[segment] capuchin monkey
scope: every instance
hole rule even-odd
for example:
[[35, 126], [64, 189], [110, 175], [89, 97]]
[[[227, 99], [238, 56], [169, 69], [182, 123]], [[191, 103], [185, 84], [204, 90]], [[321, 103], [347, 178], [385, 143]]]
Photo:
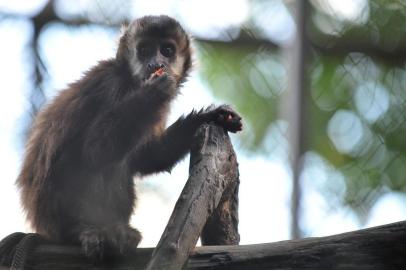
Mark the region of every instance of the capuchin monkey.
[[203, 123], [214, 122], [230, 132], [236, 132], [242, 129], [241, 117], [229, 107], [224, 105], [213, 109], [192, 112], [165, 129], [170, 103], [178, 94], [180, 86], [185, 82], [191, 67], [191, 50], [189, 37], [177, 21], [167, 16], [147, 16], [136, 20], [127, 26], [121, 37], [115, 57], [99, 63], [91, 69], [79, 80], [71, 84], [64, 90], [37, 115], [28, 139], [24, 161], [17, 183], [21, 191], [22, 204], [27, 214], [27, 218], [36, 232], [48, 239], [64, 243], [80, 243], [86, 255], [99, 260], [111, 253], [123, 254], [134, 251], [141, 239], [141, 233], [128, 225], [136, 199], [133, 176], [168, 171], [190, 151], [195, 132]]

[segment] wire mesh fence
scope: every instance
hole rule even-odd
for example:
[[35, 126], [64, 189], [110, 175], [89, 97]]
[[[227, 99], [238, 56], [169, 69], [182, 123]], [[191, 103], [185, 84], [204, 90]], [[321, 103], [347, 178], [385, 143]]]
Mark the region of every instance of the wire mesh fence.
[[[406, 120], [406, 73], [405, 66], [406, 52], [405, 1], [323, 1], [305, 1], [309, 9], [306, 20], [305, 37], [309, 43], [306, 53], [307, 60], [305, 70], [307, 89], [301, 100], [307, 117], [296, 116], [303, 126], [301, 160], [304, 169], [300, 174], [303, 192], [299, 209], [302, 216], [297, 225], [302, 236], [329, 232], [327, 227], [338, 220], [350, 220], [358, 226], [368, 224], [377, 201], [396, 191], [398, 204], [404, 204], [404, 193], [406, 189]], [[294, 18], [292, 14], [292, 1], [249, 1], [247, 6], [251, 12], [243, 23], [219, 29], [217, 37], [200, 35], [195, 36], [200, 75], [216, 97], [234, 105], [244, 117], [246, 124], [245, 132], [238, 143], [247, 155], [260, 155], [289, 164], [289, 138], [292, 126], [283, 113], [294, 109], [282, 101], [288, 92], [292, 73], [286, 59], [291, 53], [291, 43], [295, 34]], [[15, 14], [8, 10], [0, 11], [0, 24], [22, 22], [31, 24], [25, 49], [28, 66], [25, 71], [32, 75], [26, 96], [30, 104], [29, 115], [34, 115], [40, 108], [65, 82], [77, 79], [82, 71], [93, 64], [90, 60], [98, 57], [90, 48], [94, 46], [103, 47], [102, 54], [113, 56], [120, 23], [129, 19], [143, 5], [142, 1], [84, 1], [77, 5], [61, 0], [45, 2], [43, 8], [33, 15]], [[168, 9], [182, 20], [182, 4], [173, 2]], [[101, 43], [91, 45], [94, 35], [105, 37]], [[90, 58], [71, 58], [79, 50]], [[73, 35], [77, 38], [73, 43], [68, 40]], [[76, 44], [91, 44], [81, 47]], [[290, 166], [285, 167], [293, 174]]]

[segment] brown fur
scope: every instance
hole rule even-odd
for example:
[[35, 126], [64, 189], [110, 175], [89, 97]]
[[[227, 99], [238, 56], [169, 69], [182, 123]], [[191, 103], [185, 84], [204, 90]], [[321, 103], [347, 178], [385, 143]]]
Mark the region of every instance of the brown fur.
[[[22, 203], [31, 224], [35, 231], [52, 240], [68, 242], [80, 242], [88, 256], [101, 258], [106, 250], [126, 252], [135, 248], [142, 237], [136, 229], [130, 227], [129, 223], [136, 197], [132, 177], [137, 174], [142, 175], [169, 170], [189, 151], [195, 131], [202, 123], [214, 120], [221, 124], [227, 129], [235, 132], [241, 128], [240, 117], [227, 107], [221, 107], [209, 112], [193, 112], [186, 117], [181, 118], [165, 131], [164, 129], [170, 102], [176, 95], [181, 84], [186, 80], [191, 64], [190, 42], [185, 32], [175, 20], [165, 16], [154, 17], [150, 16], [139, 19], [130, 24], [121, 38], [116, 58], [101, 62], [85, 74], [83, 78], [69, 86], [41, 111], [36, 118], [28, 141], [22, 169], [17, 181], [21, 191]], [[177, 56], [170, 59], [163, 58], [158, 52], [144, 61], [163, 61], [167, 68], [167, 74], [160, 77], [145, 80], [150, 71], [146, 67], [148, 62], [139, 61], [136, 49], [138, 42], [147, 38], [158, 44], [162, 40], [171, 39], [176, 42]], [[232, 121], [225, 122], [224, 114], [230, 114], [234, 117]]]

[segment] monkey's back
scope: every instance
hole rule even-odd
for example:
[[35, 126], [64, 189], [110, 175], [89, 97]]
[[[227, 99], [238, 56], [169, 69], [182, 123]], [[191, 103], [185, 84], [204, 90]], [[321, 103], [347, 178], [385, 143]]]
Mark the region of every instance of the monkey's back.
[[[87, 129], [105, 104], [102, 98], [98, 98], [105, 93], [97, 93], [103, 80], [101, 77], [112, 76], [114, 62], [104, 62], [89, 71], [86, 76], [63, 91], [37, 115], [32, 127], [28, 140], [21, 172], [16, 182], [21, 190], [21, 200], [28, 219], [35, 231], [48, 237], [55, 239], [61, 238], [62, 232], [64, 237], [69, 237], [65, 232], [72, 223], [80, 222], [82, 218], [87, 222], [111, 222], [111, 219], [129, 219], [135, 197], [133, 189], [132, 177], [127, 170], [124, 162], [113, 163], [101, 169], [94, 169], [83, 163], [83, 137]], [[97, 78], [91, 82], [86, 79], [89, 75]], [[106, 213], [117, 213], [117, 216], [106, 215]]]
[[49, 200], [52, 192], [52, 186], [50, 185], [51, 169], [54, 165], [54, 158], [65, 139], [66, 132], [62, 125], [65, 117], [61, 116], [62, 110], [58, 105], [64, 107], [72, 101], [75, 94], [72, 88], [68, 91], [63, 91], [55, 100], [56, 102], [49, 105], [43, 110], [39, 112], [34, 121], [28, 140], [26, 148], [25, 156], [21, 172], [17, 180], [17, 184], [21, 189], [21, 199], [23, 207], [32, 226], [37, 231], [48, 231], [47, 227], [52, 227], [52, 224], [40, 224], [45, 220], [39, 216], [49, 216], [52, 208], [52, 201], [46, 205], [42, 204], [41, 200]]

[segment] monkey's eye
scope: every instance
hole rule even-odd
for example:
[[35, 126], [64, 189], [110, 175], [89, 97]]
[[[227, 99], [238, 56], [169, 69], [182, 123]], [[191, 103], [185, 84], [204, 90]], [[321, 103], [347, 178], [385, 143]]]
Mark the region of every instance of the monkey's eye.
[[160, 48], [160, 53], [164, 56], [168, 58], [169, 58], [175, 55], [176, 50], [174, 45], [169, 43], [164, 43], [166, 44], [162, 44]]

